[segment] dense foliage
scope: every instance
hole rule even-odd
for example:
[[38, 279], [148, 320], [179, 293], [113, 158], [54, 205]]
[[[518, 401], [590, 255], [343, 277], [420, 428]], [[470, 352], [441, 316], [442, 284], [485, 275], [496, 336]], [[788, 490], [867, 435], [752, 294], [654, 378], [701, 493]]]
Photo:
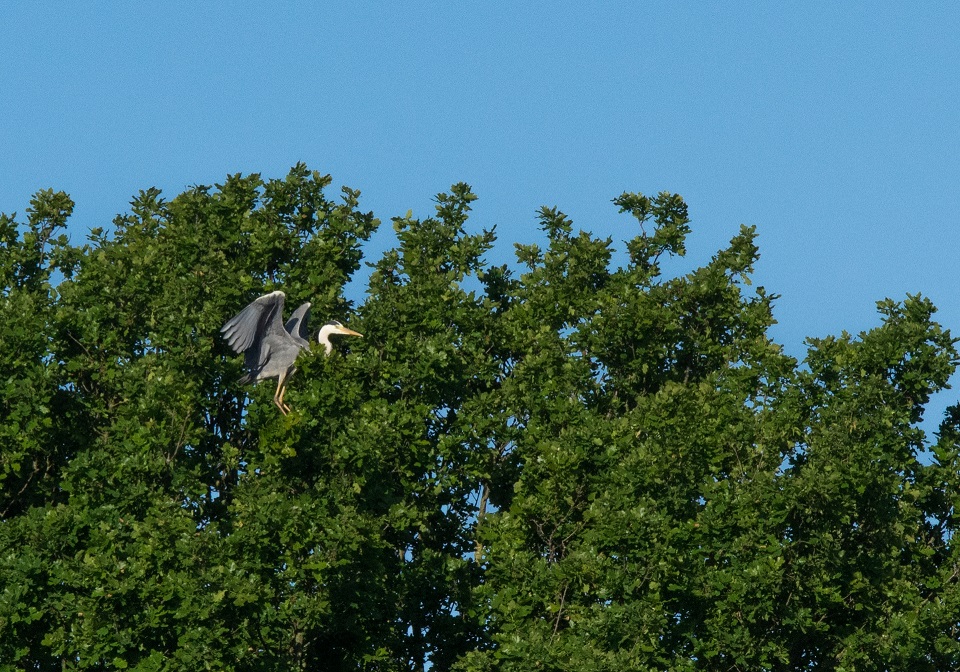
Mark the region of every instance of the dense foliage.
[[[954, 340], [922, 296], [880, 302], [881, 326], [861, 334], [811, 340], [803, 363], [788, 356], [768, 336], [774, 297], [749, 281], [758, 253], [752, 228], [744, 228], [708, 264], [680, 277], [663, 277], [660, 261], [682, 254], [690, 225], [680, 196], [624, 193], [615, 200], [630, 236], [623, 267], [613, 268], [611, 241], [580, 232], [555, 208], [539, 212], [545, 246], [518, 245], [513, 269], [484, 261], [496, 237], [466, 225], [474, 195], [464, 183], [437, 197], [435, 217], [393, 219], [398, 244], [373, 262], [366, 301], [354, 307], [343, 289], [363, 263], [362, 246], [380, 224], [349, 188], [329, 199], [330, 178], [297, 165], [283, 180], [231, 175], [222, 186], [193, 188], [167, 202], [155, 188], [140, 193], [110, 231], [93, 230], [84, 246], [71, 246], [63, 233], [74, 203], [63, 192], [39, 191], [21, 223], [12, 215], [0, 219], [0, 670], [621, 670], [960, 670], [960, 549], [956, 537], [960, 499], [960, 409], [952, 407], [932, 439], [919, 425], [931, 394], [944, 388], [958, 361]], [[287, 309], [312, 300], [315, 322], [337, 317], [366, 336], [303, 356], [286, 398], [294, 410], [285, 418], [272, 404], [273, 385], [239, 386], [243, 359], [228, 351], [217, 329], [251, 299], [279, 288], [287, 293]]]

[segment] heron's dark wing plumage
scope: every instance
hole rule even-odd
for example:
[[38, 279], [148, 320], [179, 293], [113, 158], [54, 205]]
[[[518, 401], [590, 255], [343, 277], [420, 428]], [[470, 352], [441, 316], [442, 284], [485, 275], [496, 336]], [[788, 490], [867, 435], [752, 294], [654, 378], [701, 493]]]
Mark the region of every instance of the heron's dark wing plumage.
[[310, 314], [311, 302], [306, 302], [300, 305], [287, 321], [285, 327], [288, 332], [295, 337], [298, 337], [304, 340], [308, 340], [309, 333], [308, 330], [308, 325]]
[[276, 291], [260, 297], [252, 302], [223, 326], [221, 330], [229, 346], [236, 352], [246, 352], [245, 360], [248, 368], [257, 368], [262, 365], [269, 353], [269, 340], [279, 334], [285, 335], [282, 324], [282, 314], [284, 303], [284, 292]]
[[221, 329], [228, 344], [236, 353], [244, 352], [257, 342], [263, 339], [265, 335], [281, 327], [283, 306], [285, 297], [283, 291], [276, 291], [260, 297], [252, 302], [239, 313], [228, 321]]

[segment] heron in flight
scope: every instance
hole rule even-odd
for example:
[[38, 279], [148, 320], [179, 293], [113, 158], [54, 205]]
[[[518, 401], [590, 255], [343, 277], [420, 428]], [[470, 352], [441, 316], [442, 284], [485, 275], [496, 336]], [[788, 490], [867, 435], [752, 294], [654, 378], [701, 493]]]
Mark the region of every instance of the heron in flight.
[[[278, 378], [277, 388], [273, 398], [274, 403], [285, 416], [291, 410], [283, 401], [287, 380], [295, 371], [294, 363], [301, 352], [310, 348], [307, 325], [312, 303], [306, 302], [299, 306], [285, 325], [282, 321], [285, 295], [282, 291], [274, 291], [253, 301], [220, 329], [229, 346], [237, 353], [244, 353], [246, 366], [248, 373], [238, 381], [243, 384], [270, 378]], [[341, 335], [363, 337], [360, 333], [349, 329], [336, 321], [329, 321], [321, 328], [317, 337], [328, 355], [332, 350], [331, 335]]]

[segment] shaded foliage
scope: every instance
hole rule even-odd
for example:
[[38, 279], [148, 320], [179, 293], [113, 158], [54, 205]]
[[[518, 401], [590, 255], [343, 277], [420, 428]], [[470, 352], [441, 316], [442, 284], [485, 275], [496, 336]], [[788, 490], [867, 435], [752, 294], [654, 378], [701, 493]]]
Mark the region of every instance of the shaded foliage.
[[[804, 363], [789, 357], [768, 336], [775, 296], [750, 283], [758, 252], [753, 229], [745, 227], [705, 265], [677, 278], [662, 276], [664, 256], [683, 256], [690, 228], [686, 204], [676, 194], [622, 194], [613, 201], [633, 229], [623, 266], [614, 268], [612, 242], [579, 230], [555, 207], [539, 211], [545, 245], [517, 245], [517, 267], [488, 265], [494, 231], [470, 232], [467, 219], [476, 196], [463, 183], [438, 196], [432, 218], [395, 217], [396, 246], [372, 261], [366, 300], [354, 307], [343, 291], [363, 262], [362, 247], [380, 224], [350, 188], [329, 199], [330, 178], [298, 164], [283, 180], [236, 175], [213, 187], [194, 187], [167, 202], [156, 188], [141, 192], [109, 231], [94, 229], [85, 245], [72, 246], [63, 233], [74, 204], [64, 193], [38, 191], [23, 222], [0, 216], [0, 668], [12, 670], [96, 669], [645, 670], [955, 669], [960, 666], [960, 558], [955, 537], [960, 499], [960, 409], [951, 407], [933, 439], [920, 425], [930, 395], [945, 388], [958, 360], [954, 341], [923, 296], [878, 303], [882, 323], [861, 335], [811, 339]], [[310, 299], [318, 319], [340, 319], [366, 338], [302, 356], [288, 396], [293, 413], [277, 414], [270, 386], [240, 387], [242, 364], [218, 337], [218, 328], [248, 301], [280, 288], [291, 306]]]

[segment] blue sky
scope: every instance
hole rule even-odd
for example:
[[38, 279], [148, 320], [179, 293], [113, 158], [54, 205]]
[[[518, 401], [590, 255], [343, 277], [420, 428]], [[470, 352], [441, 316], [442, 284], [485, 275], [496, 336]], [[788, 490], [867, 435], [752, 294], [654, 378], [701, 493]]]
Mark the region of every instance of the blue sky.
[[33, 191], [48, 187], [68, 191], [78, 203], [70, 232], [77, 243], [92, 226], [106, 226], [138, 190], [157, 185], [170, 198], [192, 184], [211, 184], [236, 171], [280, 178], [299, 160], [364, 193], [361, 204], [385, 221], [410, 209], [418, 216], [432, 215], [432, 196], [457, 181], [469, 182], [480, 197], [474, 210], [476, 227], [497, 225], [501, 243], [491, 260], [509, 260], [513, 243], [538, 240], [535, 212], [542, 205], [556, 205], [584, 228], [620, 243], [636, 231], [609, 201], [623, 191], [677, 191], [686, 199], [694, 223], [685, 269], [703, 263], [745, 223], [758, 226], [762, 256], [754, 280], [779, 295], [774, 335], [792, 355], [803, 355], [803, 337], [858, 331], [877, 325], [876, 300], [920, 292], [935, 300], [942, 323], [960, 334], [960, 300], [955, 262], [960, 236], [960, 6], [952, 3], [854, 2], [714, 2], [258, 3], [238, 1], [227, 3], [0, 3], [4, 39], [0, 49], [0, 211], [23, 213]]

